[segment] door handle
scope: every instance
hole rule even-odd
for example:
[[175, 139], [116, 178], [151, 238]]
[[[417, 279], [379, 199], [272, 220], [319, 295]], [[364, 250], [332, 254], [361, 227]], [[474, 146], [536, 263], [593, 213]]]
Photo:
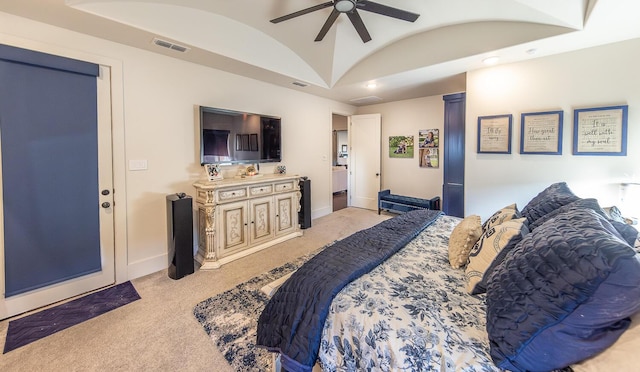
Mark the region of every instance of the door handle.
[[104, 208], [108, 208], [112, 205], [108, 202], [104, 202], [100, 205]]

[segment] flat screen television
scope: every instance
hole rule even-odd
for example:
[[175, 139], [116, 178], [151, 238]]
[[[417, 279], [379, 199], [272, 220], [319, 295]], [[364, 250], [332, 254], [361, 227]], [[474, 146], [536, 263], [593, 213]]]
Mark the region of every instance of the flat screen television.
[[201, 164], [233, 164], [277, 162], [281, 162], [281, 119], [278, 117], [200, 106], [199, 110], [200, 128], [200, 158]]

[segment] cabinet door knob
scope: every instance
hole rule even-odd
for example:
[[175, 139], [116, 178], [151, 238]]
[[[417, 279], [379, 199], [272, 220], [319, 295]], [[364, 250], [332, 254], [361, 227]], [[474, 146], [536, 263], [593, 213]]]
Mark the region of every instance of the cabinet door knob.
[[108, 202], [104, 202], [100, 205], [104, 208], [108, 208], [112, 205]]

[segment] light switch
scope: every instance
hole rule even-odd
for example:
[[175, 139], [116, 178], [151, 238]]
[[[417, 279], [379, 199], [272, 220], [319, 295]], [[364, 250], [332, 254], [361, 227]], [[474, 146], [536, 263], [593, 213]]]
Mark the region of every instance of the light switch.
[[148, 169], [147, 160], [129, 160], [129, 170], [133, 171], [138, 170], [144, 170]]

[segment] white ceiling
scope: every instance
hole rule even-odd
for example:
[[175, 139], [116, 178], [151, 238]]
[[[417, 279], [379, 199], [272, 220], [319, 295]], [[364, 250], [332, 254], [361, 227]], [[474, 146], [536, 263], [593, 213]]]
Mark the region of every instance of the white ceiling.
[[[276, 24], [268, 20], [323, 3], [328, 0], [2, 0], [0, 10], [65, 28], [317, 95], [356, 105], [385, 102], [465, 90], [465, 72], [483, 67], [481, 60], [489, 56], [500, 56], [500, 63], [514, 62], [617, 41], [640, 37], [640, 0], [373, 0], [378, 3], [420, 14], [416, 22], [412, 23], [365, 11], [358, 11], [373, 40], [363, 43], [346, 15], [342, 13], [322, 41], [313, 42], [331, 11], [329, 7]], [[154, 36], [190, 48], [185, 54], [159, 47], [152, 43]], [[365, 87], [371, 82], [378, 84], [375, 90]], [[296, 86], [293, 82], [305, 83], [306, 87]]]

